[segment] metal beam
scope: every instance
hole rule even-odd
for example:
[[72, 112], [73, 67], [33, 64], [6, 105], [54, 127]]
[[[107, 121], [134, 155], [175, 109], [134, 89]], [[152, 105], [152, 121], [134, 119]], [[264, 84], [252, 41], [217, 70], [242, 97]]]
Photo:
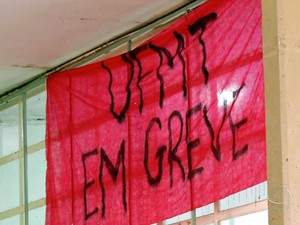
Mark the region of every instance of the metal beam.
[[24, 213], [25, 225], [29, 225], [29, 213], [28, 209], [29, 199], [28, 193], [29, 195], [28, 188], [28, 156], [27, 149], [28, 151], [27, 136], [28, 138], [27, 131], [27, 100], [26, 93], [23, 94], [22, 109], [22, 121], [23, 127], [22, 125], [23, 133], [23, 164], [23, 169], [24, 175], [23, 173], [24, 179]]
[[192, 210], [194, 211], [191, 211], [191, 217], [192, 225], [196, 225], [196, 210]]

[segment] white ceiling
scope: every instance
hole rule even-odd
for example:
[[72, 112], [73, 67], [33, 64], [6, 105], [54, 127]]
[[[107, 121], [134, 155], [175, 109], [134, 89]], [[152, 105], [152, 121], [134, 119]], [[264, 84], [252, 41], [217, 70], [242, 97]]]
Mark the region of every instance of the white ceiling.
[[108, 0], [37, 0], [0, 0], [0, 95], [16, 87], [41, 73], [83, 53], [125, 32], [161, 16], [191, 1], [183, 0], [128, 0], [124, 1]]

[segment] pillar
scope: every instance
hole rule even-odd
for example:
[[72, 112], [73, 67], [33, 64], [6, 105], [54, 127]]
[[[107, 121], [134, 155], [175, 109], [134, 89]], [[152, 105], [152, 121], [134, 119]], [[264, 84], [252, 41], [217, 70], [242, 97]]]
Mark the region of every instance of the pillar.
[[269, 224], [274, 225], [293, 225], [300, 224], [300, 0], [262, 0], [263, 38], [265, 84], [266, 116], [267, 148], [267, 162], [268, 184], [269, 206]]

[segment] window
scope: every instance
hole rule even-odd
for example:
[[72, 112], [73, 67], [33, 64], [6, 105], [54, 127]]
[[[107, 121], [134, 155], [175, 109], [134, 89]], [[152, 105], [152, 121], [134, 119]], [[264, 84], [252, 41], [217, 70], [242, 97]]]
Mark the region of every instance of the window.
[[[206, 206], [199, 208], [194, 211], [195, 218], [197, 222], [197, 225], [250, 225], [254, 224], [257, 225], [268, 225], [267, 196], [267, 182], [264, 182], [255, 186], [229, 196], [215, 203], [212, 203]], [[176, 216], [160, 223], [157, 225], [190, 225], [193, 216], [191, 212]]]
[[45, 99], [46, 99], [44, 87], [40, 87], [28, 92], [24, 96], [6, 104], [0, 106], [0, 176], [1, 180], [0, 185], [0, 225], [41, 225], [45, 224], [45, 178], [46, 170], [45, 147]]

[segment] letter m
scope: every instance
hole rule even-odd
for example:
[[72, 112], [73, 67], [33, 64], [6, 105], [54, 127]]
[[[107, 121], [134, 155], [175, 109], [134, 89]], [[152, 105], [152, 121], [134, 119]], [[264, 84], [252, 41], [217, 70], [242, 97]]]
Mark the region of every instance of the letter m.
[[109, 158], [103, 148], [101, 148], [101, 160], [100, 167], [99, 180], [101, 188], [102, 194], [102, 216], [104, 219], [105, 215], [105, 189], [103, 181], [103, 169], [104, 165], [105, 165], [114, 182], [116, 182], [119, 172], [120, 165], [122, 165], [122, 184], [123, 182], [122, 190], [122, 194], [123, 204], [125, 212], [127, 212], [126, 191], [126, 185], [125, 166], [125, 162], [124, 164], [125, 158], [125, 153], [124, 155], [125, 149], [125, 140], [123, 140], [121, 144], [120, 149], [118, 153], [116, 164], [114, 165]]

